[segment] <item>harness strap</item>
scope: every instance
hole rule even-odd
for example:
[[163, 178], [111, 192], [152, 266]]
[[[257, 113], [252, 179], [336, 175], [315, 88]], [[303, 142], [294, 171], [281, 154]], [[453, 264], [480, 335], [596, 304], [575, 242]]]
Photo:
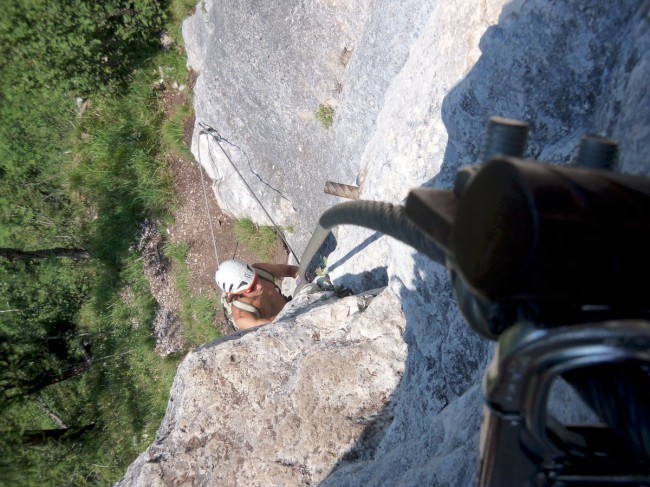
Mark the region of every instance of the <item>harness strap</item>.
[[259, 319], [261, 316], [260, 311], [254, 306], [248, 303], [242, 302], [238, 300], [234, 300], [231, 304], [233, 306], [244, 311], [245, 311], [249, 312], [253, 314]]
[[[231, 306], [233, 306], [241, 310], [254, 314], [258, 319], [261, 318], [261, 314], [258, 308], [248, 303], [240, 301], [236, 299], [231, 302]], [[273, 275], [267, 271], [264, 270], [257, 267], [253, 267], [254, 271], [259, 275], [259, 277], [268, 281], [275, 285], [276, 288], [281, 295], [281, 291], [279, 287], [275, 283], [275, 279]]]
[[284, 297], [285, 301], [290, 301], [291, 297], [284, 296], [280, 287], [275, 281], [275, 276], [267, 271], [264, 270], [257, 267], [253, 267], [254, 271], [259, 275], [259, 277], [268, 281], [273, 284], [280, 295]]
[[275, 284], [275, 278], [272, 274], [267, 271], [264, 270], [257, 267], [253, 267], [253, 270], [262, 278], [274, 284]]

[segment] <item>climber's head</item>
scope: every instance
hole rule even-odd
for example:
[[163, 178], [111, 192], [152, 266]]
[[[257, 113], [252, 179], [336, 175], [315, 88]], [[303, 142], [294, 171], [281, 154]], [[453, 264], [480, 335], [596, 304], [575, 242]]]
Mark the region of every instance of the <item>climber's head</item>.
[[217, 285], [225, 292], [229, 294], [243, 294], [251, 291], [256, 288], [257, 280], [257, 275], [251, 266], [241, 261], [233, 259], [224, 262], [220, 265], [215, 274], [215, 280]]

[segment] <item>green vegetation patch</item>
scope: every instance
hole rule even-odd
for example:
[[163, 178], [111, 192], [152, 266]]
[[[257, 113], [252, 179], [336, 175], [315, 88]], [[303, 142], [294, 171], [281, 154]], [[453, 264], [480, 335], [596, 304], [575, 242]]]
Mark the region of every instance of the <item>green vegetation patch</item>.
[[147, 217], [163, 217], [168, 211], [173, 200], [173, 179], [170, 170], [157, 157], [160, 146], [159, 128], [162, 122], [162, 116], [155, 93], [150, 85], [151, 78], [141, 73], [143, 79], [138, 80], [123, 97], [99, 99], [77, 124], [73, 141], [74, 164], [68, 170], [71, 186], [82, 198], [88, 214], [93, 216], [87, 228], [90, 249], [94, 256], [106, 264], [119, 267], [119, 262], [124, 256], [139, 230], [140, 223]]
[[259, 256], [261, 261], [266, 262], [271, 260], [274, 246], [276, 242], [277, 236], [273, 226], [258, 225], [249, 218], [243, 218], [235, 221], [234, 230], [236, 238], [249, 249]]
[[333, 123], [334, 109], [331, 105], [327, 104], [320, 104], [314, 115], [317, 121], [327, 130]]
[[203, 290], [200, 294], [193, 293], [190, 288], [190, 274], [187, 262], [187, 255], [189, 251], [189, 245], [183, 244], [173, 244], [167, 243], [164, 251], [166, 256], [173, 261], [175, 269], [174, 273], [175, 285], [181, 296], [181, 318], [183, 322], [184, 339], [187, 348], [193, 348], [211, 341], [219, 337], [219, 333], [215, 326], [216, 313], [219, 308], [218, 295], [216, 291], [212, 289]]
[[133, 70], [155, 55], [159, 48], [159, 32], [163, 27], [166, 16], [161, 2], [154, 0], [107, 0], [100, 2], [84, 0], [51, 1], [47, 0], [3, 1], [3, 13], [0, 17], [0, 71], [7, 82], [3, 87], [6, 94], [10, 99], [17, 90], [30, 92], [43, 90], [68, 92], [78, 96], [85, 96], [106, 90], [116, 93], [129, 84]]
[[[180, 19], [194, 7], [186, 0], [160, 2], [153, 0], [92, 2], [88, 0], [11, 0], [4, 3], [0, 27], [0, 247], [25, 251], [62, 248], [87, 250], [92, 258], [38, 257], [15, 260], [0, 258], [0, 485], [110, 485], [123, 476], [128, 466], [152, 441], [167, 406], [169, 392], [180, 356], [161, 357], [156, 353], [152, 325], [158, 305], [150, 294], [137, 245], [145, 217], [165, 224], [174, 202], [172, 174], [159, 154], [179, 139], [188, 110], [180, 109], [166, 126], [161, 105], [165, 87], [189, 83], [183, 49], [180, 43]], [[190, 347], [213, 339], [216, 332], [207, 325], [214, 316], [215, 296], [191, 296], [187, 269], [182, 267], [176, 279], [188, 303], [182, 316]], [[160, 45], [161, 32], [170, 32], [174, 40], [165, 51]]]
[[188, 147], [183, 140], [185, 124], [192, 112], [190, 106], [181, 104], [171, 117], [163, 122], [161, 131], [163, 143], [171, 150], [177, 154], [192, 159], [194, 158]]

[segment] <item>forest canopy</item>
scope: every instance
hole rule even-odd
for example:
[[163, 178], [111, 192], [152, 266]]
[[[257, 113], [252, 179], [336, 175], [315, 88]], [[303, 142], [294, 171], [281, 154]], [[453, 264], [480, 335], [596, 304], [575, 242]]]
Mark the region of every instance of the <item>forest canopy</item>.
[[143, 0], [0, 0], [0, 273], [0, 485], [110, 485], [122, 476], [126, 467], [151, 439], [163, 414], [178, 357], [161, 358], [155, 353], [151, 326], [156, 310], [137, 250], [138, 229], [146, 218], [165, 219], [173, 197], [168, 169], [160, 158], [162, 113], [160, 72], [182, 84], [187, 76], [184, 52], [179, 42], [172, 50], [161, 47], [161, 35], [176, 32], [183, 17], [189, 15], [196, 2]]

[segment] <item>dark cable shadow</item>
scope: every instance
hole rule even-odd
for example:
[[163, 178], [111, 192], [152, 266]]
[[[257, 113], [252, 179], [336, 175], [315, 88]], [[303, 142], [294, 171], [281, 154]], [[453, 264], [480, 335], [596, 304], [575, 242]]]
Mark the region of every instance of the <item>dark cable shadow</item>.
[[371, 244], [383, 236], [383, 234], [379, 232], [376, 232], [367, 238], [362, 242], [356, 246], [334, 263], [328, 263], [328, 270], [333, 271], [355, 255], [364, 250]]

